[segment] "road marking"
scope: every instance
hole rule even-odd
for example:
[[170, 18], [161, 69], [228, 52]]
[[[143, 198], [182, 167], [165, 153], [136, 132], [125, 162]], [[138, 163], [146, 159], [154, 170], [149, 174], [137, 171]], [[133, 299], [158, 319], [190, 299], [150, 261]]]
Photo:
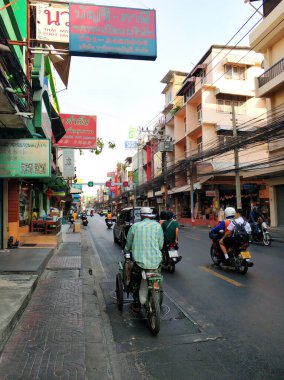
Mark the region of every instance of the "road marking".
[[216, 272], [208, 268], [201, 266], [203, 267], [200, 267], [202, 270], [214, 275], [215, 276], [237, 287], [243, 287], [246, 286], [234, 280], [230, 279], [230, 278]]

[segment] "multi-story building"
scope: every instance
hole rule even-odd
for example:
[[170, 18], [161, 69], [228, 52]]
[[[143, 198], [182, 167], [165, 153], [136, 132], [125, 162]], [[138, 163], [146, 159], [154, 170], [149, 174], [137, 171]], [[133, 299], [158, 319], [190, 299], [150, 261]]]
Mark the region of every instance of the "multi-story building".
[[[6, 248], [8, 240], [12, 237], [14, 242], [29, 233], [32, 218], [41, 208], [47, 210], [52, 201], [57, 202], [61, 195], [55, 195], [55, 190], [63, 190], [67, 187], [66, 182], [57, 177], [58, 171], [56, 153], [52, 146], [52, 141], [56, 142], [61, 138], [65, 131], [58, 114], [59, 110], [53, 78], [50, 58], [41, 53], [31, 52], [30, 45], [30, 33], [35, 33], [35, 20], [31, 16], [28, 28], [27, 17], [29, 10], [25, 1], [19, 1], [16, 5], [12, 2], [8, 3], [0, 1], [1, 12], [0, 17], [0, 129], [1, 155], [0, 184], [0, 248]], [[68, 65], [64, 70], [68, 72]]]
[[[256, 77], [256, 96], [266, 100], [267, 110], [267, 119], [270, 124], [275, 120], [276, 125], [283, 124], [284, 116], [284, 25], [283, 21], [284, 17], [284, 2], [280, 0], [263, 1], [263, 20], [253, 31], [250, 35], [250, 45], [252, 49], [264, 55], [264, 73]], [[254, 174], [260, 178], [264, 178], [269, 187], [269, 195], [271, 222], [271, 226], [277, 226], [284, 225], [284, 165], [283, 161], [284, 149], [284, 138], [279, 138], [279, 133], [275, 141], [276, 134], [272, 131], [269, 137], [269, 164], [267, 168], [256, 171]]]
[[[190, 199], [190, 182], [192, 182], [194, 191], [192, 195], [195, 217], [210, 218], [214, 212], [216, 217], [220, 205], [236, 205], [235, 168], [234, 154], [232, 150], [222, 154], [216, 154], [210, 158], [202, 158], [202, 153], [218, 146], [223, 147], [233, 135], [233, 118], [231, 114], [235, 113], [236, 130], [245, 137], [246, 130], [243, 126], [266, 112], [265, 100], [255, 97], [254, 78], [262, 74], [263, 70], [261, 66], [263, 59], [262, 54], [256, 53], [248, 47], [240, 47], [213, 45], [209, 49], [186, 77], [176, 95], [183, 98], [183, 104], [174, 115], [174, 132], [175, 148], [174, 152], [175, 168], [175, 191], [172, 195], [173, 200], [172, 205], [178, 214], [188, 216], [191, 210]], [[242, 180], [242, 205], [249, 211], [251, 203], [259, 200], [260, 183], [249, 177], [246, 181]], [[257, 162], [260, 158], [264, 160], [268, 157], [266, 144], [259, 147], [239, 151], [240, 168], [250, 163]], [[186, 160], [199, 157], [193, 167], [186, 165]], [[182, 192], [176, 191], [177, 186], [181, 188]], [[245, 182], [251, 185], [245, 187]]]

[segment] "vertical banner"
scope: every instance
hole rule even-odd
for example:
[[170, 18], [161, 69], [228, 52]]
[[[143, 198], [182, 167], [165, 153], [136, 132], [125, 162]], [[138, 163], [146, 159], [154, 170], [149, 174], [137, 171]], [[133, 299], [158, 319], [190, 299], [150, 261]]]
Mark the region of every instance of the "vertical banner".
[[65, 178], [70, 177], [74, 177], [75, 173], [75, 169], [74, 160], [75, 162], [74, 155], [74, 149], [63, 149], [63, 177]]

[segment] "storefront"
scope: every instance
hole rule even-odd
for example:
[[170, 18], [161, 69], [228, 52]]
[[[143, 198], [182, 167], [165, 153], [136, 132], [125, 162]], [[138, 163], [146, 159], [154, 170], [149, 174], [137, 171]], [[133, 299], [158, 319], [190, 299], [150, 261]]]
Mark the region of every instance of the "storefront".
[[280, 226], [284, 226], [284, 189], [284, 185], [277, 185], [279, 186], [275, 186], [276, 194], [277, 212], [277, 225]]

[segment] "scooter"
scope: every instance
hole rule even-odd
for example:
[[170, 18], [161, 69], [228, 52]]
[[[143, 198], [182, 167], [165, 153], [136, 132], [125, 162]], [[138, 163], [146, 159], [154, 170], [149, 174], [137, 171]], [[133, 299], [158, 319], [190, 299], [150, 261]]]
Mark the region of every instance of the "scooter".
[[[162, 281], [163, 277], [158, 269], [153, 269], [149, 270], [143, 269], [141, 272], [141, 281], [139, 291], [139, 300], [144, 309], [150, 331], [153, 335], [157, 335], [160, 330], [160, 323], [161, 307], [163, 299]], [[119, 261], [119, 271], [116, 276], [116, 290], [117, 306], [120, 312], [123, 310], [124, 298], [124, 293], [127, 293], [127, 298], [132, 291], [133, 291], [131, 279], [131, 272], [133, 264], [131, 253], [124, 252], [124, 261]]]
[[106, 224], [109, 230], [110, 228], [111, 230], [111, 228], [113, 225], [113, 221], [110, 219], [109, 218], [106, 222]]
[[182, 260], [182, 256], [178, 254], [178, 245], [174, 244], [175, 243], [171, 243], [165, 245], [162, 250], [162, 265], [167, 268], [167, 269], [172, 275], [175, 271], [175, 267], [178, 262]]
[[220, 247], [219, 241], [222, 237], [224, 235], [224, 231], [220, 230], [219, 233], [215, 234], [210, 233], [209, 235], [210, 239], [211, 237], [212, 243], [210, 251], [210, 255], [214, 265], [222, 267], [227, 267], [231, 269], [235, 269], [237, 271], [242, 274], [247, 274], [248, 268], [254, 265], [251, 254], [248, 249], [249, 243], [245, 243], [241, 245], [234, 245], [228, 252], [230, 260], [226, 260], [222, 251]]
[[268, 229], [267, 223], [264, 221], [262, 217], [259, 217], [257, 222], [254, 224], [250, 237], [250, 243], [254, 243], [254, 242], [258, 243], [262, 243], [266, 246], [270, 246], [272, 240], [269, 232]]
[[87, 216], [84, 214], [82, 216], [82, 222], [83, 226], [87, 226], [88, 224]]

